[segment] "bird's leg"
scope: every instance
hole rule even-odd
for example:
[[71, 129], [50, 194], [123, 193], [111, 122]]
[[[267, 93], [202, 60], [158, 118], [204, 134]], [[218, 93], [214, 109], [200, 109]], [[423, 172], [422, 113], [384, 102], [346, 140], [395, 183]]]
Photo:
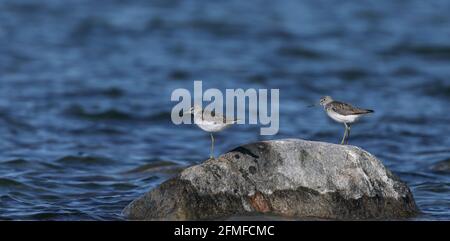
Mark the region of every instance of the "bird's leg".
[[210, 159], [214, 159], [214, 139], [212, 131], [210, 134], [211, 138], [211, 146]]
[[346, 144], [348, 144], [349, 137], [350, 137], [351, 126], [349, 123], [347, 126], [347, 131]]
[[345, 130], [344, 135], [341, 141], [341, 145], [345, 144], [345, 141], [347, 136], [348, 130], [347, 125], [348, 124], [344, 123], [345, 127]]

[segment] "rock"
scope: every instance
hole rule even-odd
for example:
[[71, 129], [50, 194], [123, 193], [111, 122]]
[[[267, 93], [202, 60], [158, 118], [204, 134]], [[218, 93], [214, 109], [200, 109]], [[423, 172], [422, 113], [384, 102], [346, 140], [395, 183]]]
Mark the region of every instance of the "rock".
[[124, 209], [123, 215], [129, 219], [164, 220], [189, 220], [220, 219], [232, 216], [260, 214], [280, 215], [286, 217], [340, 219], [387, 219], [413, 216], [418, 210], [408, 186], [383, 166], [381, 162], [369, 153], [357, 147], [293, 139], [281, 139], [283, 140], [265, 141], [241, 146], [225, 154], [214, 160], [210, 159], [201, 164], [189, 167], [174, 178], [170, 179], [131, 203]]

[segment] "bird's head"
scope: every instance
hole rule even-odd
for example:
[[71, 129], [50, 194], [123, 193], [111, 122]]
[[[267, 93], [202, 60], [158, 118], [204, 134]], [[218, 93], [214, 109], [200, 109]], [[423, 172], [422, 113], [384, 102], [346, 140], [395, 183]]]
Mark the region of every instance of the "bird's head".
[[183, 113], [186, 114], [193, 114], [197, 112], [201, 112], [202, 110], [200, 106], [198, 106], [194, 105], [194, 106], [189, 108], [186, 112]]
[[333, 100], [331, 96], [324, 96], [320, 98], [319, 104], [322, 106], [324, 106], [332, 102]]

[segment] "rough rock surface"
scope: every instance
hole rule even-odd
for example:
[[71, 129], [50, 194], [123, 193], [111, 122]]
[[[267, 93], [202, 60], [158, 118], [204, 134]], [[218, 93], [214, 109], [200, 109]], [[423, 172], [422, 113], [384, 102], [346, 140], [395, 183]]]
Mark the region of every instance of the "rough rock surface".
[[416, 214], [418, 211], [412, 195], [406, 184], [384, 167], [380, 161], [369, 153], [357, 147], [293, 139], [278, 140], [259, 142], [238, 147], [214, 160], [210, 159], [201, 164], [189, 167], [174, 178], [170, 179], [131, 203], [124, 209], [123, 214], [129, 219], [172, 220], [188, 220], [219, 219], [239, 215], [266, 214], [300, 218], [353, 219], [386, 219], [407, 217]]

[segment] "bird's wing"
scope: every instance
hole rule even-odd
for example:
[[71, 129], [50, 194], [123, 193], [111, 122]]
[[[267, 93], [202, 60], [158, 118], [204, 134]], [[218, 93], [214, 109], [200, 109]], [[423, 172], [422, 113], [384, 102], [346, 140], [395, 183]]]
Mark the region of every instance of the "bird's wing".
[[[224, 116], [214, 113], [212, 115], [208, 112], [203, 111], [203, 120], [205, 121], [217, 123], [229, 124], [233, 124], [237, 121], [230, 119], [229, 119]], [[207, 119], [204, 118], [206, 117]]]
[[337, 113], [345, 116], [350, 115], [354, 115], [365, 114], [373, 112], [373, 110], [364, 109], [352, 106], [352, 105], [345, 103], [337, 101], [333, 101], [330, 106], [331, 106], [331, 109]]

